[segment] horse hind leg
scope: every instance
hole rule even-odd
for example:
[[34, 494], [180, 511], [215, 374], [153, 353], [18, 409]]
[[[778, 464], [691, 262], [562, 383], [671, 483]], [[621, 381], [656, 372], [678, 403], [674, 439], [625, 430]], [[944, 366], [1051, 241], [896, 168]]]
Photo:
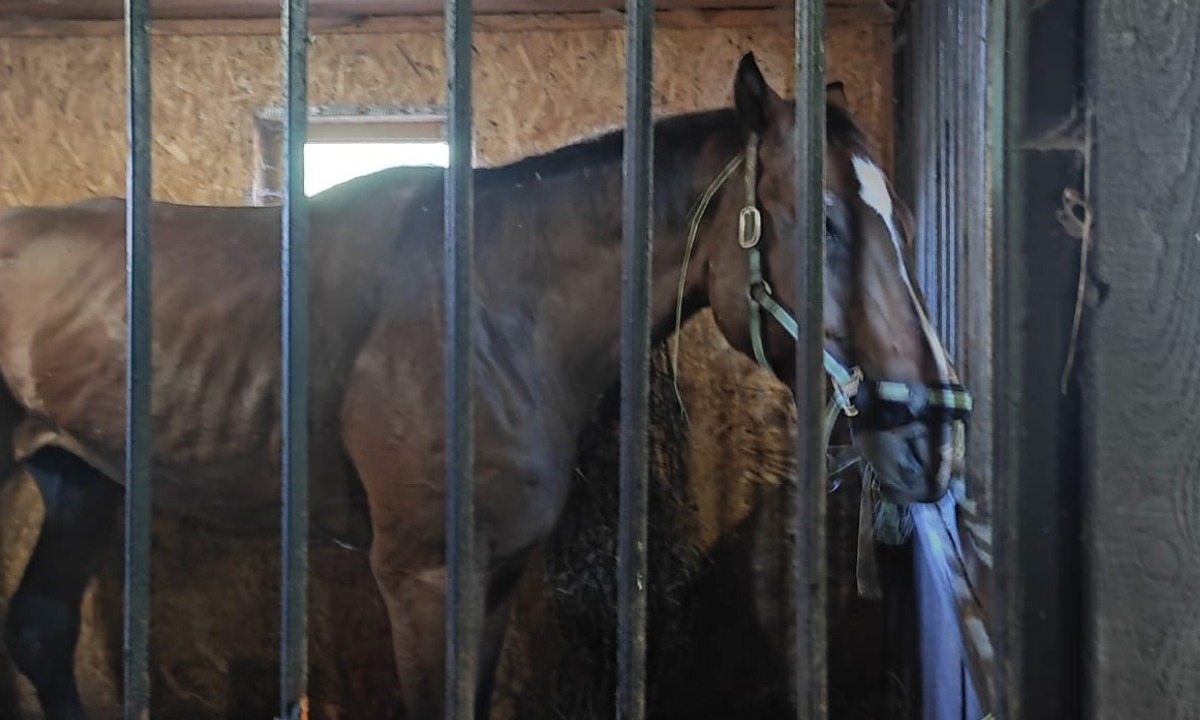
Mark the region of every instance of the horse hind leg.
[[82, 597], [100, 555], [111, 538], [115, 523], [114, 512], [120, 500], [120, 487], [72, 454], [57, 448], [44, 448], [22, 464], [41, 491], [45, 512], [39, 537], [17, 591], [9, 605], [5, 639], [16, 668], [33, 683], [46, 720], [84, 720], [86, 716], [78, 690], [74, 668], [74, 655], [79, 635]]

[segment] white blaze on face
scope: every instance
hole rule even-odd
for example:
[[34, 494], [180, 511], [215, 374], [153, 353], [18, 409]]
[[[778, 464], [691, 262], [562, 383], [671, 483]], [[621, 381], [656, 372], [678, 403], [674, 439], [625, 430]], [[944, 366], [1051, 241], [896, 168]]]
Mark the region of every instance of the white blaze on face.
[[[880, 168], [868, 159], [855, 155], [852, 160], [854, 170], [860, 184], [860, 198], [879, 215], [885, 224], [896, 256], [898, 271], [907, 291], [934, 358], [940, 380], [945, 383], [953, 381], [945, 351], [931, 325], [911, 284], [905, 267], [902, 241], [895, 225], [893, 205], [885, 177]], [[955, 422], [956, 430], [951, 430], [940, 446], [941, 461], [938, 465], [938, 482], [946, 486], [957, 471], [954, 460], [956, 452], [963, 449], [961, 423]]]
[[898, 265], [897, 269], [908, 293], [934, 357], [940, 379], [944, 382], [950, 382], [949, 364], [944, 350], [925, 313], [910, 282], [905, 266], [902, 242], [894, 221], [893, 205], [884, 174], [878, 166], [868, 159], [855, 155], [852, 159], [853, 168], [860, 185], [860, 196], [864, 203], [877, 213], [885, 224], [895, 252]]

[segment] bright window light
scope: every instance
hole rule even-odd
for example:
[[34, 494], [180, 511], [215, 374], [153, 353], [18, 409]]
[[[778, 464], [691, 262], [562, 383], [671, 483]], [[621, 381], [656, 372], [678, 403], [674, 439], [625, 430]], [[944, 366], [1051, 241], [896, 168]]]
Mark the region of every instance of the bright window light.
[[359, 176], [398, 166], [448, 166], [448, 144], [443, 141], [417, 141], [419, 142], [341, 143], [317, 142], [305, 144], [305, 194], [311, 196], [328, 188]]

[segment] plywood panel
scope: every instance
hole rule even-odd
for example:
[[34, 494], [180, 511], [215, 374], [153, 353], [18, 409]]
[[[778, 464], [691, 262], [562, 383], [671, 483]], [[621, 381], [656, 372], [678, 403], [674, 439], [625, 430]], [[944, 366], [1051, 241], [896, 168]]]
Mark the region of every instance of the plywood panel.
[[[0, 45], [0, 143], [7, 151], [0, 167], [0, 205], [62, 202], [88, 194], [121, 194], [124, 185], [123, 54], [116, 38], [82, 38], [43, 40], [4, 38]], [[176, 201], [239, 204], [251, 181], [252, 114], [257, 107], [279, 103], [277, 43], [272, 37], [163, 37], [154, 41], [155, 196]], [[624, 33], [615, 31], [529, 32], [479, 35], [475, 77], [477, 139], [481, 161], [502, 162], [619, 124], [624, 116]], [[324, 35], [313, 38], [309, 96], [313, 103], [426, 104], [442, 101], [442, 40], [439, 35]], [[658, 113], [728, 105], [733, 71], [741, 52], [756, 50], [768, 79], [785, 87], [790, 84], [791, 36], [786, 28], [663, 31], [656, 46], [655, 102]], [[851, 103], [874, 137], [890, 138], [889, 82], [877, 68], [878, 40], [871, 26], [831, 30], [828, 65], [830, 77], [845, 80]]]
[[[75, 19], [118, 19], [122, 17], [123, 3], [117, 0], [0, 0], [0, 18], [11, 17], [60, 20]], [[269, 0], [157, 0], [151, 4], [153, 16], [159, 18], [258, 18], [279, 16], [280, 4]], [[310, 0], [309, 11], [312, 17], [353, 17], [440, 14], [443, 9], [442, 3], [432, 0]], [[599, 9], [623, 10], [625, 4], [619, 0], [477, 0], [474, 7], [478, 13], [576, 12]], [[665, 9], [692, 8], [791, 7], [791, 3], [784, 3], [777, 0], [664, 0], [657, 5]], [[845, 17], [857, 13], [866, 18], [879, 18], [880, 14], [890, 12], [883, 0], [827, 0], [829, 12]]]

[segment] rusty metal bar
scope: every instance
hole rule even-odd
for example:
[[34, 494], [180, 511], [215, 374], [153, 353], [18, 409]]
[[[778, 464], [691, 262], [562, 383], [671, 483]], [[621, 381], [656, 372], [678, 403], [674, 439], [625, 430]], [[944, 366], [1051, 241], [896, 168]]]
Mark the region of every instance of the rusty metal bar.
[[646, 647], [647, 555], [650, 336], [650, 279], [652, 248], [653, 175], [653, 130], [652, 97], [654, 0], [626, 0], [626, 126], [623, 150], [623, 203], [622, 306], [620, 368], [620, 428], [618, 558], [618, 678], [616, 706], [618, 720], [642, 720], [646, 713], [645, 686]]
[[446, 719], [474, 720], [478, 666], [478, 636], [482, 613], [479, 583], [480, 573], [476, 566], [473, 485], [474, 481], [473, 312], [474, 224], [472, 90], [472, 0], [445, 0], [445, 36], [449, 161], [444, 190], [444, 291], [446, 330], [445, 367], [447, 427], [446, 500], [447, 525], [446, 554], [448, 582], [446, 600]]
[[284, 132], [284, 173], [281, 250], [282, 404], [282, 537], [280, 684], [280, 718], [298, 720], [306, 715], [307, 698], [309, 470], [308, 466], [309, 314], [308, 284], [308, 204], [304, 189], [304, 151], [307, 134], [307, 44], [308, 0], [281, 0], [281, 46], [283, 69]]
[[794, 271], [802, 315], [796, 339], [795, 398], [798, 412], [797, 475], [788, 509], [789, 595], [793, 603], [792, 627], [793, 695], [798, 719], [821, 720], [827, 716], [826, 525], [825, 459], [821, 433], [825, 395], [823, 352], [824, 243], [812, 241], [825, 235], [824, 182], [824, 155], [826, 120], [824, 25], [826, 3], [809, 0], [795, 0], [795, 79], [796, 95], [794, 132], [796, 221], [793, 247], [803, 249], [795, 253]]
[[148, 651], [150, 607], [151, 469], [153, 435], [151, 408], [152, 375], [151, 338], [152, 329], [150, 224], [151, 220], [151, 137], [150, 16], [149, 0], [124, 0], [127, 77], [127, 129], [128, 147], [126, 224], [127, 322], [125, 508], [123, 681], [124, 719], [145, 720], [149, 719], [149, 695]]

